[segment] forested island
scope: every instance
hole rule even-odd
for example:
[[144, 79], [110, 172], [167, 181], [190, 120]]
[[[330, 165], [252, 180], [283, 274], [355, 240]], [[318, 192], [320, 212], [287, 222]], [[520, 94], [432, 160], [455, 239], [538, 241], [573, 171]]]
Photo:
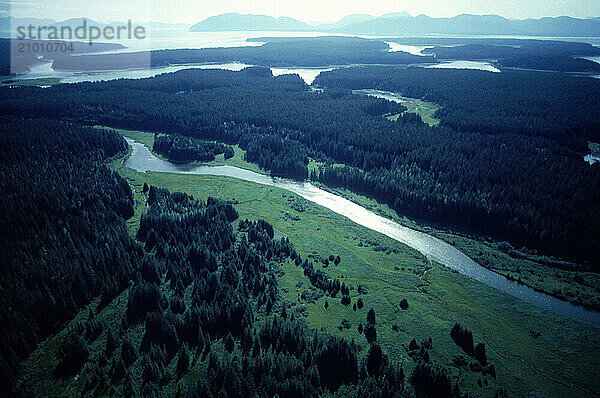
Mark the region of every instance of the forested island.
[[425, 48], [422, 52], [426, 54], [433, 54], [442, 59], [495, 59], [534, 56], [542, 57], [555, 56], [595, 56], [600, 55], [600, 49], [590, 44], [586, 43], [546, 40], [520, 39], [472, 38], [409, 38], [407, 39], [390, 39], [390, 41], [401, 43], [409, 43], [417, 45], [435, 44], [435, 47]]
[[596, 62], [585, 59], [574, 58], [570, 57], [533, 57], [515, 58], [503, 59], [499, 61], [499, 65], [506, 67], [539, 70], [557, 71], [566, 72], [575, 72], [600, 73], [600, 64]]
[[364, 39], [356, 37], [317, 37], [315, 38], [291, 38], [287, 40], [274, 40], [257, 47], [214, 48], [192, 49], [159, 50], [147, 52], [105, 54], [71, 57], [61, 57], [54, 62], [52, 68], [58, 70], [75, 70], [84, 71], [124, 69], [163, 66], [173, 64], [241, 62], [246, 64], [275, 67], [279, 66], [316, 67], [331, 65], [374, 64], [406, 64], [435, 62], [433, 57], [424, 57], [402, 52], [389, 52], [389, 45], [381, 41]]
[[589, 44], [545, 41], [541, 43], [534, 40], [525, 40], [521, 41], [515, 40], [489, 40], [485, 39], [455, 46], [438, 46], [424, 49], [422, 53], [435, 55], [437, 59], [455, 60], [459, 59], [474, 60], [492, 60], [500, 67], [507, 67], [536, 70], [542, 70], [566, 72], [575, 72], [596, 73], [600, 72], [600, 64], [589, 60], [576, 57], [600, 55], [600, 49]]

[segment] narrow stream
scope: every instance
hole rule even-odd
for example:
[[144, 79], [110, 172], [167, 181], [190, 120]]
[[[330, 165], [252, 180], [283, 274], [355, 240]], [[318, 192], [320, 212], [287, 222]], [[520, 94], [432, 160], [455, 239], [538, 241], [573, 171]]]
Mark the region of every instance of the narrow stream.
[[585, 322], [600, 326], [600, 313], [572, 304], [513, 281], [478, 264], [466, 255], [451, 245], [427, 234], [408, 228], [374, 213], [357, 204], [337, 195], [318, 188], [307, 182], [299, 182], [283, 178], [269, 176], [231, 166], [178, 165], [158, 158], [144, 145], [126, 137], [127, 142], [132, 146], [132, 154], [125, 160], [124, 165], [139, 172], [151, 171], [184, 174], [210, 175], [231, 177], [264, 185], [278, 187], [294, 193], [312, 202], [325, 207], [369, 229], [379, 232], [420, 252], [430, 260], [435, 261], [474, 279], [545, 309]]

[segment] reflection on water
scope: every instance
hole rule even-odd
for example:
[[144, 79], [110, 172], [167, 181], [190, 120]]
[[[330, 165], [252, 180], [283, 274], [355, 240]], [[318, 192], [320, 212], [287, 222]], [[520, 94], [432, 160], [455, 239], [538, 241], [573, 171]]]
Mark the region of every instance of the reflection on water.
[[409, 53], [414, 55], [421, 56], [427, 56], [430, 54], [422, 54], [422, 51], [428, 48], [432, 48], [435, 46], [424, 46], [408, 45], [404, 45], [393, 42], [384, 42], [390, 46], [389, 52], [396, 52], [401, 51]]
[[590, 57], [583, 57], [581, 58], [586, 59], [600, 64], [600, 56], [594, 56]]
[[584, 157], [584, 161], [588, 162], [591, 165], [595, 164], [596, 162], [600, 162], [600, 156], [597, 156], [589, 154], [585, 156]]
[[318, 188], [307, 182], [298, 182], [282, 178], [273, 177], [230, 166], [177, 165], [156, 157], [142, 144], [126, 137], [133, 150], [131, 156], [125, 160], [124, 165], [140, 172], [151, 171], [184, 174], [214, 175], [231, 177], [269, 186], [278, 187], [295, 193], [312, 202], [325, 207], [349, 219], [358, 224], [378, 232], [407, 245], [422, 253], [428, 258], [444, 265], [472, 278], [538, 306], [566, 316], [600, 326], [600, 312], [591, 311], [543, 293], [537, 292], [533, 289], [509, 280], [502, 276], [479, 265], [463, 253], [445, 242], [426, 234], [403, 226], [393, 221], [380, 216], [349, 200]]
[[311, 85], [315, 79], [321, 72], [334, 70], [336, 68], [275, 68], [271, 68], [273, 75], [276, 76], [287, 74], [297, 74], [309, 85]]
[[6, 77], [0, 78], [0, 81], [7, 80], [20, 80], [37, 79], [56, 78], [61, 79], [61, 83], [73, 83], [97, 81], [105, 81], [123, 78], [136, 79], [152, 77], [162, 73], [175, 72], [184, 69], [194, 68], [201, 69], [222, 69], [234, 71], [239, 71], [251, 65], [241, 63], [234, 62], [222, 64], [190, 64], [174, 65], [144, 69], [136, 69], [109, 71], [89, 72], [67, 71], [56, 70], [52, 69], [52, 63], [46, 63], [34, 66], [30, 71], [17, 77]]
[[428, 68], [439, 68], [462, 69], [474, 69], [498, 73], [502, 72], [499, 69], [487, 62], [473, 61], [453, 61], [451, 62], [446, 62], [438, 64], [425, 66]]

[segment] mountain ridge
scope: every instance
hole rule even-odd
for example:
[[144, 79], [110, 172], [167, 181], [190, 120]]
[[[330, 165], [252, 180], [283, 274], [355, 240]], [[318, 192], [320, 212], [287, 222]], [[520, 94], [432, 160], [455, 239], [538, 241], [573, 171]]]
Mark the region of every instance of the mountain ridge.
[[471, 35], [512, 35], [535, 36], [600, 36], [600, 18], [581, 19], [567, 16], [547, 17], [536, 19], [510, 19], [494, 14], [481, 15], [473, 14], [461, 14], [453, 17], [433, 18], [423, 14], [412, 16], [404, 11], [400, 13], [390, 13], [377, 17], [366, 14], [355, 14], [346, 16], [335, 23], [311, 25], [293, 18], [262, 15], [228, 13], [210, 17], [193, 25], [189, 31], [315, 31], [335, 33], [372, 35], [417, 35], [440, 34]]
[[192, 25], [189, 30], [198, 32], [205, 31], [258, 31], [262, 30], [283, 31], [291, 31], [298, 30], [302, 31], [314, 29], [311, 25], [305, 23], [290, 17], [281, 17], [277, 18], [265, 15], [247, 14], [227, 13], [210, 17]]

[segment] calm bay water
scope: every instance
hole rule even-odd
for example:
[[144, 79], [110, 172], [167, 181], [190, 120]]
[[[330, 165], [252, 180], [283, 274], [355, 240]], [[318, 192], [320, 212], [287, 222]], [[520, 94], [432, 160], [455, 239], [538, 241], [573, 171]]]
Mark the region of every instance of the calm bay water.
[[174, 65], [144, 69], [134, 69], [109, 71], [87, 72], [64, 71], [51, 69], [52, 63], [46, 63], [38, 65], [32, 68], [30, 72], [16, 77], [1, 77], [0, 81], [7, 81], [33, 79], [59, 78], [61, 83], [74, 83], [94, 81], [102, 81], [113, 80], [121, 78], [136, 79], [152, 77], [162, 73], [168, 73], [190, 68], [209, 69], [215, 68], [227, 70], [238, 71], [250, 66], [246, 64], [233, 62], [224, 64], [190, 64]]
[[408, 45], [400, 44], [392, 42], [386, 41], [390, 48], [389, 51], [392, 52], [396, 52], [401, 51], [420, 56], [425, 56], [429, 54], [423, 54], [422, 51], [428, 48], [431, 48], [435, 46], [426, 46]]
[[500, 73], [501, 71], [490, 63], [482, 61], [453, 61], [449, 62], [443, 62], [438, 64], [430, 65], [426, 66], [426, 68], [454, 69], [470, 69], [487, 71], [496, 73]]
[[285, 74], [298, 74], [308, 85], [312, 85], [313, 82], [320, 73], [326, 71], [330, 71], [336, 68], [270, 68], [274, 76], [277, 76]]
[[[122, 40], [121, 43], [128, 48], [117, 51], [124, 52], [186, 48], [236, 47], [245, 46], [259, 46], [265, 43], [246, 41], [251, 38], [270, 37], [313, 37], [332, 34], [320, 32], [274, 32], [270, 31], [256, 32], [190, 32], [186, 29], [155, 29], [150, 31], [148, 40]], [[20, 80], [46, 78], [56, 78], [69, 83], [88, 81], [98, 81], [122, 78], [136, 78], [151, 77], [161, 73], [173, 72], [182, 69], [193, 67], [206, 68], [211, 67], [232, 70], [238, 70], [246, 66], [242, 63], [174, 65], [149, 69], [93, 72], [56, 71], [51, 68], [51, 64], [47, 63], [33, 67], [30, 72], [14, 77], [5, 77], [0, 80]], [[501, 72], [489, 62], [464, 61], [458, 60], [424, 67], [443, 68], [474, 69], [495, 72]], [[327, 65], [320, 68], [271, 68], [275, 75], [294, 73], [298, 74], [307, 84], [311, 84], [321, 71], [332, 70]], [[434, 45], [404, 45], [385, 40], [390, 47], [390, 51], [405, 51], [415, 55], [422, 55], [423, 50]], [[600, 46], [600, 38], [589, 38], [585, 37], [571, 38], [547, 37], [493, 36], [492, 38], [507, 38], [524, 39], [528, 38], [578, 41]], [[357, 36], [372, 39], [378, 38], [373, 36]], [[432, 42], [441, 36], [431, 36]]]

